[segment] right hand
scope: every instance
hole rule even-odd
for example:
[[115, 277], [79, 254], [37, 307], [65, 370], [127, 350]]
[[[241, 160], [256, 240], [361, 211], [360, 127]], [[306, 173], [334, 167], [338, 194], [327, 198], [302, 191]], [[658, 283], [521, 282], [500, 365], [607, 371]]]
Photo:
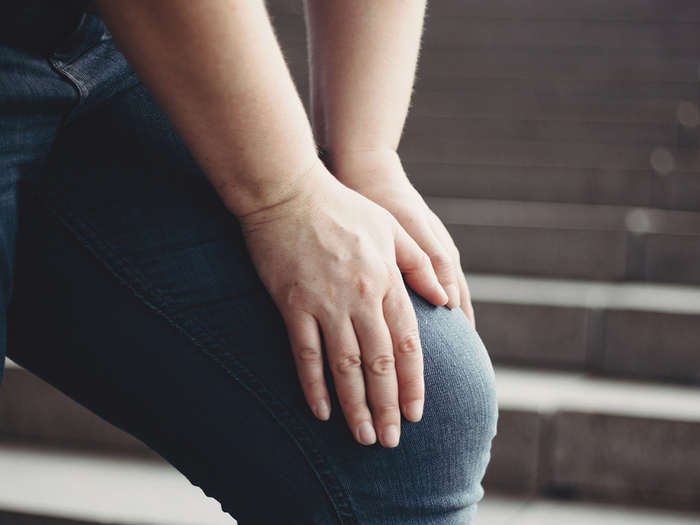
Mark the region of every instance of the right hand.
[[263, 282], [281, 312], [287, 326], [300, 380], [307, 402], [317, 417], [325, 421], [330, 415], [330, 400], [324, 376], [321, 338], [322, 334], [339, 401], [348, 424], [358, 442], [368, 445], [378, 441], [385, 447], [394, 447], [399, 443], [401, 413], [412, 422], [422, 418], [424, 398], [423, 359], [415, 314], [403, 280], [428, 301], [437, 306], [446, 304], [447, 297], [439, 283], [428, 257], [401, 227], [389, 212], [341, 184], [319, 163], [300, 182], [293, 196], [270, 208], [241, 218], [243, 232], [254, 264]]

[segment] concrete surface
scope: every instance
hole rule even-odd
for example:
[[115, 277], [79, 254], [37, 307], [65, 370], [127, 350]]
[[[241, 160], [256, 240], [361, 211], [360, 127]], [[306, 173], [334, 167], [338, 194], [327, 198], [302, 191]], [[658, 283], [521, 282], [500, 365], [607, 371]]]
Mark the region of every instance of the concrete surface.
[[[0, 519], [5, 511], [13, 511], [8, 520], [18, 523], [24, 514], [26, 523], [57, 523], [56, 518], [89, 524], [109, 523], [119, 525], [235, 525], [235, 520], [221, 511], [218, 504], [189, 483], [180, 473], [166, 464], [112, 457], [105, 457], [32, 450], [26, 448], [1, 446], [0, 451]], [[476, 521], [477, 525], [605, 525], [697, 525], [700, 521], [700, 514], [589, 503], [557, 501], [521, 496], [509, 496], [489, 493], [480, 504]]]

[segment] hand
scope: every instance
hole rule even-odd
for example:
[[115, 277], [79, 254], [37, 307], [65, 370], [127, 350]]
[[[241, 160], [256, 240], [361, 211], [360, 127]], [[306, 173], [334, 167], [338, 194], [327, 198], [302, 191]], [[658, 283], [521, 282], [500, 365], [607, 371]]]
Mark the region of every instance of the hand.
[[459, 252], [446, 228], [411, 184], [405, 174], [397, 154], [390, 149], [373, 152], [357, 152], [346, 154], [342, 162], [333, 161], [333, 173], [347, 186], [389, 211], [429, 257], [439, 280], [449, 298], [447, 306], [451, 308], [461, 307], [469, 320], [475, 327], [475, 318], [468, 285], [461, 267]]
[[369, 445], [378, 439], [383, 446], [392, 447], [399, 443], [401, 411], [409, 421], [417, 421], [423, 416], [424, 390], [422, 353], [414, 311], [402, 278], [418, 293], [435, 305], [445, 305], [447, 299], [427, 256], [387, 211], [341, 184], [319, 163], [301, 182], [294, 196], [273, 207], [241, 218], [242, 228], [252, 259], [261, 278], [281, 312], [287, 326], [301, 384], [309, 405], [319, 419], [326, 420], [330, 415], [330, 401], [324, 376], [320, 327], [343, 413], [357, 441]]

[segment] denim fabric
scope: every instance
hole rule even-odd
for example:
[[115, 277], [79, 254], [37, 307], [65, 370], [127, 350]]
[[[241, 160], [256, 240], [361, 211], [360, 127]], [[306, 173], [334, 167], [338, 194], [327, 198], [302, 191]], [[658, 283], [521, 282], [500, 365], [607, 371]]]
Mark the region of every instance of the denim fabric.
[[[222, 504], [241, 524], [471, 524], [478, 500], [497, 420], [493, 372], [485, 348], [461, 311], [433, 307], [412, 293], [425, 357], [426, 411], [420, 423], [403, 422], [401, 444], [396, 449], [358, 445], [349, 430], [334, 396], [330, 421], [318, 421], [304, 401], [283, 321], [249, 259], [239, 227], [138, 79], [133, 75], [95, 15], [80, 15], [64, 25], [76, 28], [48, 54], [17, 45], [0, 47], [0, 115], [3, 194], [3, 299], [14, 289], [7, 314], [7, 349], [10, 357], [109, 421], [141, 439]], [[11, 265], [15, 233], [17, 238], [14, 277]]]

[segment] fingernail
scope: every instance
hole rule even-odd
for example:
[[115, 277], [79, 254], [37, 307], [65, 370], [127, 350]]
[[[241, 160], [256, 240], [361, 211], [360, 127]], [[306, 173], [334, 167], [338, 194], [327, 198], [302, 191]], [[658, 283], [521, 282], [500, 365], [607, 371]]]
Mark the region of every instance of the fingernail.
[[317, 403], [315, 413], [318, 418], [324, 421], [328, 420], [330, 416], [330, 412], [328, 404], [325, 400], [322, 400]]
[[404, 409], [404, 414], [406, 418], [410, 421], [414, 422], [418, 422], [422, 418], [423, 412], [423, 401], [417, 400], [407, 404]]
[[383, 432], [382, 436], [383, 446], [391, 448], [398, 446], [399, 442], [399, 428], [395, 425], [389, 425]]
[[365, 421], [359, 426], [358, 433], [359, 441], [363, 444], [368, 445], [373, 445], [376, 441], [376, 434], [373, 425], [369, 421]]
[[445, 291], [447, 294], [449, 299], [448, 302], [450, 304], [450, 308], [455, 308], [459, 306], [460, 300], [459, 290], [456, 285], [451, 284], [445, 287]]

